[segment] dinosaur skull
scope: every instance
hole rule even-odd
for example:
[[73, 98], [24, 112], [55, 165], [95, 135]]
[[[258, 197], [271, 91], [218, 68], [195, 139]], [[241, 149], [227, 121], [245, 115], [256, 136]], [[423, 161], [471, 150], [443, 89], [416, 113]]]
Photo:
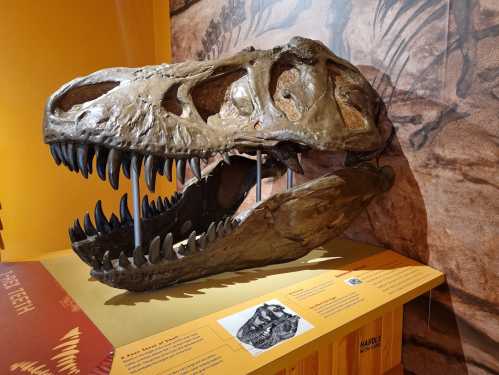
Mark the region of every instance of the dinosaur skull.
[[[135, 156], [144, 162], [143, 174], [149, 190], [154, 191], [157, 174], [172, 180], [172, 166], [176, 165], [177, 179], [184, 183], [186, 167], [190, 167], [195, 177], [186, 182], [180, 194], [150, 202], [146, 195], [142, 202], [143, 247], [134, 249], [132, 220], [125, 195], [120, 202], [120, 219], [113, 213], [109, 219], [103, 212], [100, 201], [96, 205], [94, 223], [86, 213], [83, 228], [78, 219], [69, 230], [73, 248], [80, 258], [92, 266], [92, 276], [112, 286], [136, 291], [157, 288], [214, 273], [291, 260], [305, 255], [309, 250], [342, 233], [374, 196], [388, 190], [393, 182], [392, 170], [358, 163], [378, 156], [390, 139], [393, 130], [377, 120], [385, 105], [357, 68], [333, 54], [319, 42], [296, 37], [286, 45], [264, 51], [248, 49], [228, 58], [218, 60], [143, 67], [106, 69], [72, 81], [62, 87], [49, 98], [45, 109], [44, 138], [57, 164], [62, 164], [86, 177], [95, 169], [100, 178], [107, 179], [114, 188], [118, 188], [120, 171], [129, 179], [131, 157]], [[347, 164], [351, 166], [272, 196], [240, 214], [235, 214], [256, 180], [256, 165], [253, 156], [258, 149], [263, 154], [262, 175], [269, 178], [281, 176], [287, 168], [303, 174], [299, 158], [301, 152], [345, 152]], [[204, 159], [216, 160], [201, 171], [200, 161]]]

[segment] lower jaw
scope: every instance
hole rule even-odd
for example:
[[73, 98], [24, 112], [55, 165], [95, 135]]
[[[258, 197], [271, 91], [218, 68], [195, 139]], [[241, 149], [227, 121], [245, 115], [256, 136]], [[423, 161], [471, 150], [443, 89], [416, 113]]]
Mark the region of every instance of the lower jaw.
[[183, 255], [177, 251], [173, 254], [160, 251], [157, 256], [149, 252], [136, 257], [132, 253], [132, 259], [125, 262], [115, 259], [110, 259], [104, 264], [99, 263], [91, 272], [92, 276], [102, 282], [111, 286], [132, 291], [141, 291], [161, 288], [178, 283], [217, 273], [285, 262], [302, 257], [314, 248], [341, 234], [363, 210], [374, 197], [388, 190], [393, 183], [393, 173], [389, 167], [378, 169], [368, 166], [354, 168], [346, 168], [295, 187], [282, 193], [278, 193], [257, 204], [247, 211], [218, 224], [214, 231], [189, 238], [186, 243], [177, 245], [184, 250]]

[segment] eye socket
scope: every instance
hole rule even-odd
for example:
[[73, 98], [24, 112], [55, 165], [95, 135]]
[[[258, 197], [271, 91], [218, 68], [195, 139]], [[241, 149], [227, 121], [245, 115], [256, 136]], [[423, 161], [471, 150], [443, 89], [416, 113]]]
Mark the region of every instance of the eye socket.
[[111, 81], [106, 81], [97, 83], [80, 86], [72, 88], [66, 92], [59, 98], [55, 104], [55, 109], [59, 109], [66, 112], [76, 105], [84, 103], [89, 101], [94, 100], [108, 92], [114, 88], [119, 85], [119, 82]]
[[247, 74], [246, 70], [242, 68], [231, 66], [233, 67], [221, 67], [215, 70], [211, 77], [199, 83], [191, 89], [190, 93], [194, 104], [199, 114], [206, 123], [209, 117], [219, 113], [225, 98], [227, 90], [230, 88], [231, 84]]

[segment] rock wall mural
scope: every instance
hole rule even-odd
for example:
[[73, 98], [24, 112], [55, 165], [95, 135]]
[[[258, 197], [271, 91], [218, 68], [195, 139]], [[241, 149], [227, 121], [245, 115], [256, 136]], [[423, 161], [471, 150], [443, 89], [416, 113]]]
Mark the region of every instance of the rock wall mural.
[[[428, 296], [420, 298], [406, 307], [403, 361], [408, 374], [499, 374], [499, 0], [175, 0], [171, 0], [174, 61], [189, 59], [211, 59], [238, 51], [248, 46], [267, 48], [286, 42], [295, 34], [321, 40], [337, 54], [358, 65], [387, 103], [389, 117], [397, 129], [396, 141], [380, 163], [392, 165], [397, 171], [396, 185], [392, 191], [372, 204], [346, 235], [351, 238], [391, 248], [443, 271], [447, 276], [447, 285], [432, 292], [431, 316], [429, 328], [427, 324]], [[314, 154], [301, 155], [307, 176], [298, 178], [298, 182], [322, 173], [336, 163], [334, 155], [321, 161], [324, 170], [312, 170], [306, 160], [317, 159]], [[284, 188], [285, 181], [266, 181], [264, 192]]]

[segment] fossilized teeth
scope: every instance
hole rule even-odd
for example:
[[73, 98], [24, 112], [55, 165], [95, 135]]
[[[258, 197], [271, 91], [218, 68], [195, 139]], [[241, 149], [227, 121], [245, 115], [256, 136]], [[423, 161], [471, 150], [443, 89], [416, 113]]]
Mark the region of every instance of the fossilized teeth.
[[228, 153], [227, 152], [223, 152], [222, 155], [222, 157], [225, 163], [229, 165], [231, 164], [230, 159], [230, 157]]
[[209, 241], [212, 242], [216, 240], [216, 226], [215, 222], [212, 222], [209, 226], [207, 232], [206, 231], [207, 235]]
[[66, 164], [62, 151], [61, 144], [57, 143], [58, 144], [53, 144], [54, 148], [53, 148], [58, 158], [65, 166]]
[[148, 155], [145, 160], [144, 164], [145, 172], [145, 176], [146, 184], [148, 188], [151, 192], [155, 192], [155, 184], [157, 169], [156, 171], [157, 165], [156, 158], [152, 155]]
[[58, 145], [56, 144], [51, 144], [50, 147], [50, 152], [54, 160], [57, 165], [60, 165], [61, 161], [62, 161], [58, 153], [57, 149]]
[[153, 216], [152, 213], [151, 208], [150, 208], [147, 195], [145, 195], [142, 200], [142, 214], [143, 218], [149, 218]]
[[153, 216], [158, 214], [159, 212], [156, 207], [156, 204], [154, 200], [152, 200], [149, 205]]
[[97, 173], [100, 179], [104, 181], [105, 181], [106, 177], [106, 168], [108, 151], [106, 148], [102, 147], [96, 147], [96, 156], [97, 154], [96, 163], [96, 167]]
[[120, 214], [121, 222], [125, 224], [129, 224], [133, 222], [133, 220], [127, 204], [127, 193], [125, 193], [122, 197], [120, 201]]
[[119, 173], [121, 166], [122, 152], [116, 149], [111, 149], [108, 156], [107, 163], [107, 168], [109, 181], [114, 190], [118, 189], [119, 185]]
[[207, 244], [207, 237], [206, 233], [203, 233], [197, 240], [198, 249], [201, 250], [205, 249]]
[[227, 217], [224, 222], [224, 231], [226, 235], [230, 234], [231, 233], [233, 229], [232, 227], [231, 218], [229, 217]]
[[196, 247], [196, 232], [194, 231], [192, 231], [189, 236], [188, 238], [187, 245], [187, 254], [191, 254], [195, 252], [196, 252], [197, 248]]
[[192, 157], [189, 161], [191, 169], [193, 173], [197, 178], [198, 180], [201, 179], [201, 172], [200, 161], [199, 157]]
[[159, 236], [155, 236], [157, 237], [154, 237], [150, 244], [149, 249], [149, 259], [151, 263], [156, 264], [161, 260], [161, 254], [160, 249], [161, 249], [160, 245], [161, 245]]
[[113, 212], [112, 214], [109, 221], [110, 226], [112, 230], [118, 229], [120, 226], [120, 222], [116, 215]]
[[122, 169], [123, 173], [126, 178], [130, 179], [130, 168], [131, 162], [130, 158], [124, 158], [122, 161]]
[[104, 254], [102, 261], [102, 266], [105, 271], [109, 271], [113, 269], [112, 263], [110, 259], [110, 252], [108, 251], [107, 250]]
[[96, 270], [100, 270], [101, 268], [101, 264], [97, 259], [95, 256], [92, 256], [91, 260], [91, 264], [92, 268]]
[[112, 230], [111, 229], [110, 225], [104, 213], [102, 208], [102, 204], [100, 200], [98, 200], [96, 204], [94, 212], [96, 225], [98, 232], [104, 233], [108, 233]]
[[61, 147], [62, 161], [71, 171], [71, 167], [68, 160], [69, 159], [67, 153], [67, 144], [63, 143], [62, 142]]
[[220, 221], [217, 225], [216, 229], [217, 235], [219, 238], [224, 237], [225, 233], [224, 228], [224, 222], [222, 221]]
[[146, 263], [147, 263], [147, 260], [144, 254], [143, 249], [139, 246], [140, 247], [136, 247], [133, 251], [133, 261], [135, 265], [135, 266], [140, 267]]
[[156, 205], [157, 209], [161, 212], [165, 210], [165, 208], [162, 200], [161, 197], [157, 197], [156, 201]]
[[77, 155], [77, 161], [79, 169], [84, 177], [88, 179], [88, 169], [87, 165], [88, 151], [88, 146], [85, 144], [81, 144], [77, 146], [77, 151], [76, 149]]
[[68, 161], [72, 171], [78, 172], [78, 166], [76, 162], [75, 151], [73, 143], [69, 143], [68, 145], [67, 143], [67, 151]]
[[177, 255], [173, 249], [173, 238], [172, 233], [168, 233], [165, 237], [165, 238], [162, 245], [162, 252], [165, 259], [169, 260], [173, 260], [177, 259]]
[[180, 233], [183, 235], [187, 233], [191, 230], [192, 226], [192, 222], [189, 220], [187, 220], [187, 221], [183, 223], [180, 229]]
[[163, 174], [171, 183], [172, 179], [172, 163], [173, 165], [172, 159], [167, 158], [165, 161], [163, 169]]
[[185, 159], [178, 159], [176, 164], [177, 170], [177, 172], [176, 170], [178, 180], [183, 184], [185, 180], [185, 177], [186, 163]]
[[82, 228], [80, 223], [79, 219], [76, 219], [74, 224], [73, 229], [75, 236], [81, 240], [85, 238], [86, 237], [85, 233]]
[[119, 266], [125, 268], [131, 265], [128, 258], [124, 252], [122, 251], [119, 256], [118, 261]]
[[93, 224], [91, 220], [88, 212], [87, 212], [84, 217], [84, 230], [87, 236], [93, 236], [97, 234], [97, 231]]
[[171, 204], [167, 197], [164, 198], [164, 203], [165, 209], [166, 209], [170, 208]]

